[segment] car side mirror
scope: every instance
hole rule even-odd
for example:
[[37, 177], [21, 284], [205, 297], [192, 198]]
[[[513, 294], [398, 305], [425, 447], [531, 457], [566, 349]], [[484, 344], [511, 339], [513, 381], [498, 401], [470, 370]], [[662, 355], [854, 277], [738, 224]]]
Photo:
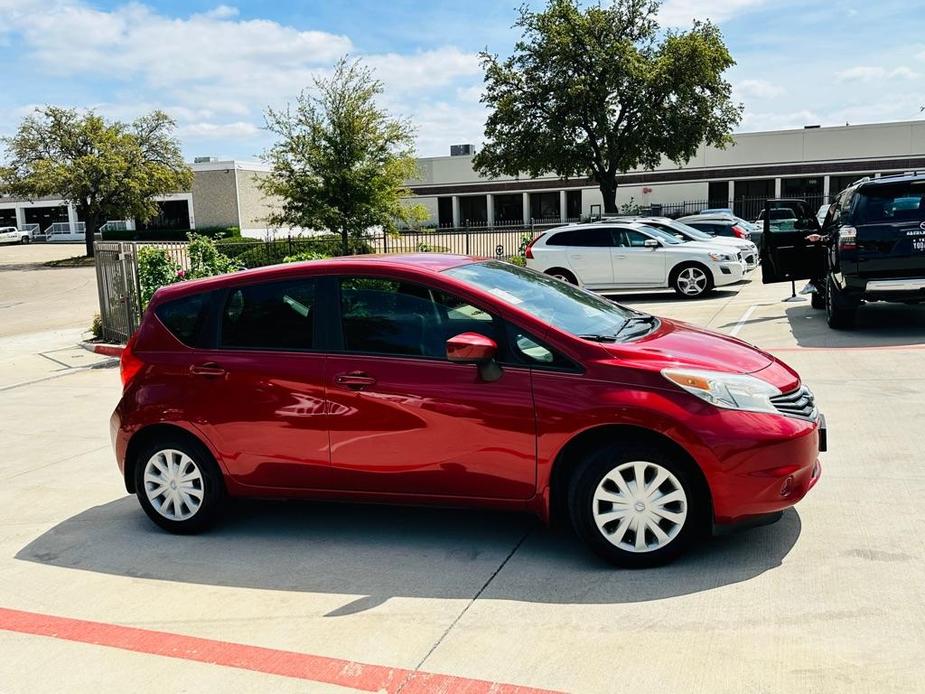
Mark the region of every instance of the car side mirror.
[[653, 249], [660, 247], [658, 240], [654, 239], [646, 239], [644, 242], [644, 247], [648, 248]]
[[494, 340], [478, 333], [466, 332], [455, 336], [446, 341], [447, 360], [457, 363], [471, 363], [479, 366], [479, 375], [483, 381], [489, 382], [498, 380], [502, 375], [502, 369], [495, 360], [497, 345]]

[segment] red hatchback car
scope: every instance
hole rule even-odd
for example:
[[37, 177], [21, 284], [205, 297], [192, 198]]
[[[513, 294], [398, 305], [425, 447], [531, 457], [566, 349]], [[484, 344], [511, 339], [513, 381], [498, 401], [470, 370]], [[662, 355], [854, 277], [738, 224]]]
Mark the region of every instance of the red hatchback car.
[[115, 451], [126, 485], [155, 523], [172, 532], [198, 532], [215, 519], [226, 496], [297, 497], [479, 506], [533, 511], [546, 521], [561, 512], [593, 550], [617, 565], [651, 566], [677, 556], [697, 535], [720, 526], [766, 522], [801, 499], [820, 477], [817, 453], [825, 447], [824, 421], [797, 373], [773, 357], [737, 339], [631, 310], [562, 281], [503, 262], [447, 254], [344, 258], [271, 267], [165, 287], [157, 292], [122, 357], [123, 396], [110, 421]]

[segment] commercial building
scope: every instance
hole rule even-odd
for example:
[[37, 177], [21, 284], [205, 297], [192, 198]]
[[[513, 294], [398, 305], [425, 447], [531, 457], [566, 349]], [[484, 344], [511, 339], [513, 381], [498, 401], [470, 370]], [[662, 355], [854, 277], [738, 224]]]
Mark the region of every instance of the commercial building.
[[[110, 220], [110, 225], [142, 230], [146, 228], [169, 229], [191, 229], [213, 227], [239, 227], [244, 235], [260, 237], [267, 233], [267, 217], [270, 212], [270, 203], [258, 188], [259, 179], [269, 170], [263, 164], [233, 161], [219, 161], [213, 158], [199, 158], [190, 165], [194, 175], [191, 190], [158, 197], [160, 216], [144, 223], [131, 220]], [[0, 226], [14, 226], [32, 231], [34, 237], [57, 241], [82, 240], [84, 232], [83, 222], [75, 206], [53, 197], [34, 200], [0, 197]]]
[[[692, 160], [682, 167], [666, 160], [653, 171], [631, 171], [619, 176], [618, 206], [638, 206], [656, 213], [676, 214], [694, 212], [705, 207], [731, 207], [742, 216], [754, 219], [765, 199], [772, 197], [800, 197], [820, 204], [860, 177], [925, 169], [925, 121], [834, 127], [808, 127], [803, 129], [737, 134], [728, 149], [701, 146]], [[563, 180], [553, 176], [534, 178], [514, 177], [484, 178], [473, 170], [471, 154], [419, 159], [420, 176], [408, 184], [414, 195], [413, 201], [428, 207], [432, 221], [440, 226], [474, 226], [574, 220], [594, 216], [602, 210], [602, 196], [594, 182], [584, 179]]]

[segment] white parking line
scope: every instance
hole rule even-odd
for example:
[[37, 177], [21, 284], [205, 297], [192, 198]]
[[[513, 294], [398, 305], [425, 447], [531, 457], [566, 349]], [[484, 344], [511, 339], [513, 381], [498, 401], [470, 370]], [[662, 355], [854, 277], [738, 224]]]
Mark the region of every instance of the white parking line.
[[757, 304], [749, 307], [731, 330], [728, 335], [736, 337], [744, 325], [749, 319], [757, 308]]

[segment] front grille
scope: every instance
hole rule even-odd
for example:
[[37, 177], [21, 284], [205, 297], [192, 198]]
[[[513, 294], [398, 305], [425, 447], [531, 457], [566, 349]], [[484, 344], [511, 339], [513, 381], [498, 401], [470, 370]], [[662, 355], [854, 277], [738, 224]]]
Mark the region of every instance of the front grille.
[[782, 395], [771, 397], [770, 401], [779, 412], [784, 415], [802, 418], [811, 420], [816, 418], [817, 414], [813, 393], [804, 385], [798, 389]]

